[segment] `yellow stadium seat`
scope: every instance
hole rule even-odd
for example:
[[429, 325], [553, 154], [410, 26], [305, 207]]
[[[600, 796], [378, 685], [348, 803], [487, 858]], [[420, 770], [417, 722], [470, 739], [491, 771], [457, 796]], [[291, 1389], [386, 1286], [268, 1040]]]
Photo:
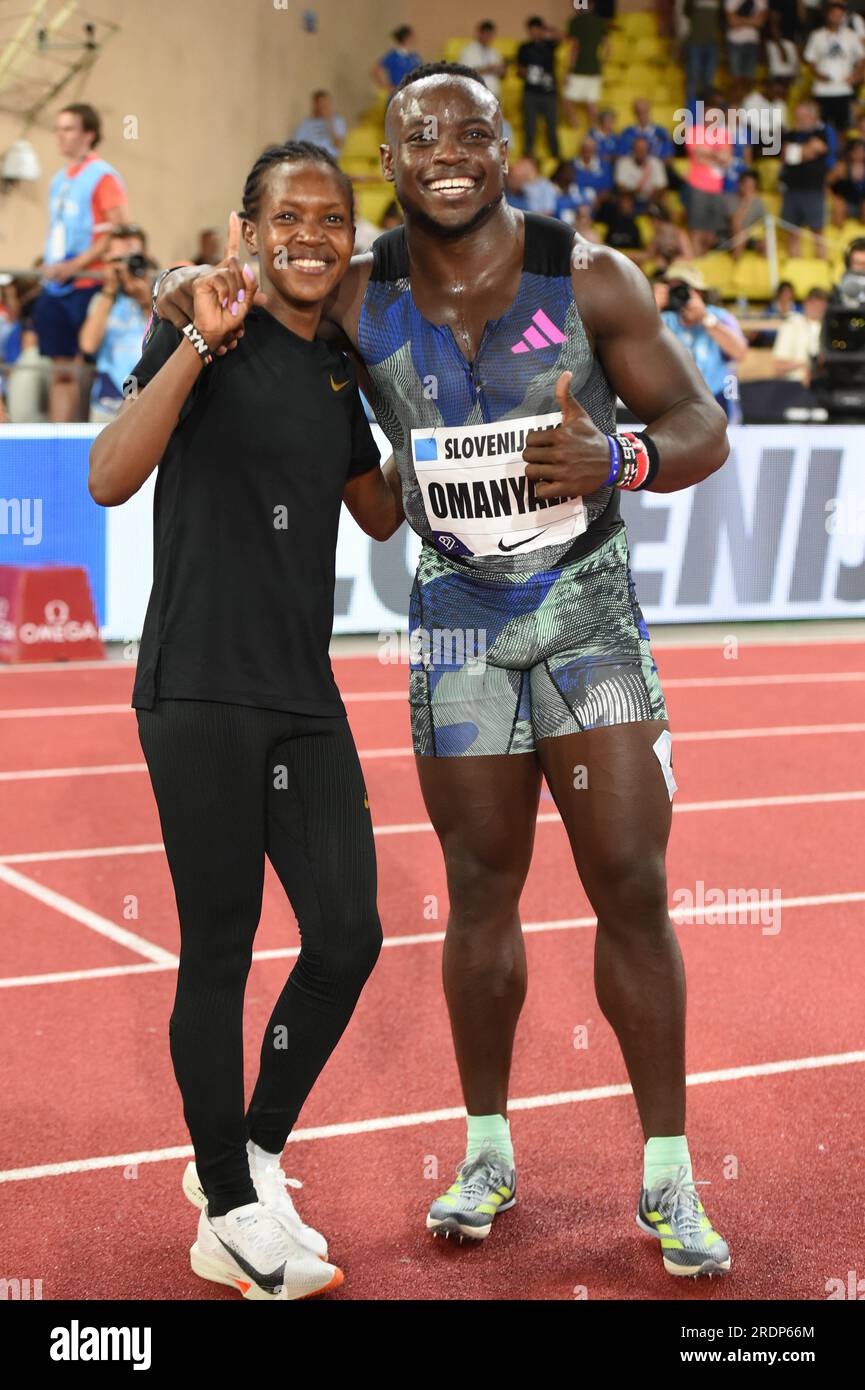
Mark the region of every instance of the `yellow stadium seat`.
[[725, 252], [710, 252], [705, 255], [696, 259], [693, 264], [699, 268], [707, 284], [712, 288], [717, 290], [725, 297], [731, 297], [735, 264], [731, 255]]
[[585, 135], [587, 127], [584, 122], [576, 127], [571, 127], [564, 125], [558, 125], [558, 134], [561, 157], [564, 160], [570, 160], [576, 157], [580, 144]]
[[459, 62], [461, 52], [472, 42], [472, 37], [452, 37], [446, 41], [443, 52], [444, 60], [450, 62]]
[[614, 27], [629, 39], [635, 39], [641, 37], [657, 37], [657, 25], [654, 13], [648, 12], [629, 12], [620, 14], [616, 18]]
[[654, 231], [652, 220], [648, 215], [639, 215], [634, 219], [638, 228], [643, 246], [648, 246], [653, 239]]
[[780, 192], [763, 192], [759, 195], [768, 213], [776, 217], [780, 216], [781, 196]]
[[651, 36], [645, 35], [637, 38], [633, 45], [633, 52], [636, 60], [642, 62], [663, 62], [667, 60], [668, 54], [668, 41], [655, 35]]
[[833, 282], [832, 270], [825, 260], [814, 258], [798, 257], [788, 259], [783, 263], [782, 278], [790, 281], [798, 299], [804, 298], [811, 288], [817, 287], [829, 290]]
[[750, 300], [768, 300], [772, 294], [768, 264], [764, 258], [752, 252], [745, 252], [735, 264], [732, 280], [732, 297]]
[[777, 189], [780, 171], [780, 164], [778, 160], [773, 158], [763, 158], [755, 162], [755, 166], [758, 173], [758, 180], [761, 191], [766, 192], [773, 192]]
[[500, 53], [507, 63], [515, 62], [517, 53], [522, 40], [514, 38], [495, 38], [493, 42], [492, 46]]
[[395, 194], [393, 185], [382, 180], [375, 184], [360, 185], [355, 187], [356, 215], [370, 221], [376, 225], [380, 224], [385, 211], [391, 202], [395, 200]]
[[346, 157], [342, 154], [339, 159], [339, 164], [343, 171], [353, 177], [358, 176], [366, 177], [371, 175], [380, 176], [380, 161], [377, 157], [375, 161], [362, 157]]
[[379, 155], [379, 147], [382, 137], [380, 128], [369, 125], [363, 125], [354, 127], [348, 131], [341, 153], [343, 158], [352, 159], [366, 159], [377, 163]]

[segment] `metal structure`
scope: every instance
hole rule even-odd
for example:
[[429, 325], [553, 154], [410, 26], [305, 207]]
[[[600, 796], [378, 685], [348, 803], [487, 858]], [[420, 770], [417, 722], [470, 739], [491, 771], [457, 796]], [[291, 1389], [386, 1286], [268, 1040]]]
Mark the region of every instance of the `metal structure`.
[[4, 13], [5, 6], [0, 8], [0, 111], [22, 118], [23, 134], [55, 100], [59, 93], [94, 64], [105, 44], [121, 27], [117, 24], [81, 10], [77, 0], [31, 0], [30, 5], [12, 14]]

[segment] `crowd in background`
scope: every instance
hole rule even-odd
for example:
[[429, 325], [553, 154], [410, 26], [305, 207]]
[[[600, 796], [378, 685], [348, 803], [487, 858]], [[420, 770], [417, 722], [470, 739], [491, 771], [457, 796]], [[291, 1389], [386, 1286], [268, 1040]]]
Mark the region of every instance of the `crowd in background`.
[[[844, 228], [865, 217], [865, 109], [856, 98], [865, 73], [865, 18], [838, 0], [822, 7], [808, 0], [659, 0], [659, 28], [670, 35], [683, 70], [689, 119], [686, 136], [674, 140], [673, 102], [668, 124], [653, 119], [650, 94], [635, 100], [628, 124], [602, 105], [603, 72], [615, 19], [615, 0], [585, 0], [557, 26], [531, 14], [512, 62], [522, 84], [520, 128], [504, 130], [515, 146], [505, 193], [512, 206], [564, 220], [589, 241], [613, 246], [640, 264], [655, 284], [659, 311], [696, 360], [716, 396], [749, 346], [735, 316], [708, 287], [693, 259], [721, 247], [735, 259], [750, 251], [764, 254], [766, 214], [760, 172], [765, 160], [777, 162], [780, 214], [787, 255], [797, 256], [803, 231], [811, 236], [816, 256], [825, 256], [827, 228]], [[131, 220], [124, 180], [99, 154], [100, 118], [90, 105], [76, 103], [58, 112], [55, 128], [63, 166], [51, 181], [45, 244], [30, 273], [0, 274], [0, 420], [106, 421], [121, 405], [123, 382], [138, 356], [156, 270], [143, 227]], [[798, 303], [786, 291], [769, 310], [789, 326], [775, 340], [775, 374], [807, 384], [827, 295], [817, 286]], [[314, 141], [340, 159], [348, 128], [330, 92], [317, 90], [293, 138]], [[508, 68], [497, 42], [497, 25], [481, 20], [459, 56], [498, 96]], [[423, 61], [413, 29], [403, 24], [371, 71], [372, 82], [386, 93]], [[362, 251], [402, 217], [393, 201], [375, 221], [358, 218], [357, 247]], [[222, 256], [221, 236], [205, 228], [188, 256], [193, 263], [212, 263]], [[575, 158], [560, 158], [564, 128], [580, 130]]]

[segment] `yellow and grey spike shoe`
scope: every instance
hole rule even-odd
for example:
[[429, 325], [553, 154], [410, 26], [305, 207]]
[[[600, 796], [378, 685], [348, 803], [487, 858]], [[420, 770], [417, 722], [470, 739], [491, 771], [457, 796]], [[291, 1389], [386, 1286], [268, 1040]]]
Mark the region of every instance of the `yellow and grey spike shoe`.
[[514, 1206], [516, 1198], [516, 1173], [492, 1147], [484, 1146], [474, 1159], [464, 1161], [457, 1169], [455, 1181], [445, 1193], [433, 1202], [426, 1220], [427, 1229], [437, 1235], [456, 1236], [460, 1239], [480, 1240], [487, 1237], [497, 1214]]
[[691, 1277], [726, 1273], [731, 1267], [730, 1253], [724, 1238], [714, 1231], [696, 1191], [696, 1184], [687, 1180], [687, 1169], [681, 1167], [676, 1177], [649, 1191], [642, 1188], [636, 1219], [639, 1227], [660, 1239], [665, 1269], [672, 1275]]

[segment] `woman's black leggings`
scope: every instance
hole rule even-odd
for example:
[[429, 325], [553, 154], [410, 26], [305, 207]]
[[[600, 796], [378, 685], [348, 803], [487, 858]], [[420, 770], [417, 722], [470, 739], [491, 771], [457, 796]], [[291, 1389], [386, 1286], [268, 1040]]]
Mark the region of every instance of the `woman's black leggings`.
[[[176, 996], [169, 1029], [171, 1056], [211, 1217], [257, 1199], [249, 1174], [246, 1139], [279, 1154], [313, 1085], [342, 1034], [379, 953], [382, 939], [376, 904], [376, 869], [373, 836], [362, 770], [346, 718], [310, 716], [226, 703], [160, 699], [151, 710], [138, 710], [139, 735], [153, 785], [178, 908], [181, 944]], [[244, 1113], [243, 1000], [261, 908], [265, 857], [269, 858], [297, 915], [302, 949], [277, 1001], [262, 1041], [259, 1075], [248, 1110]]]

